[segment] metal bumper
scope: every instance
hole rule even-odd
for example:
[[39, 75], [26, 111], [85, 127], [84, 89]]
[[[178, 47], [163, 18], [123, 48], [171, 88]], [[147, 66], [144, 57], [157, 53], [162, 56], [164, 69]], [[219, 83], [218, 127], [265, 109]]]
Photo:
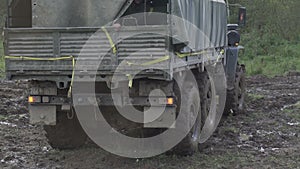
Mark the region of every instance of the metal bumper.
[[[169, 107], [174, 107], [176, 103], [170, 104], [167, 103], [167, 99], [168, 98], [161, 97], [150, 97], [152, 98], [140, 96], [136, 97], [124, 97], [120, 95], [116, 95], [113, 99], [111, 94], [98, 94], [94, 95], [84, 94], [80, 94], [80, 96], [76, 96], [76, 100], [74, 99], [62, 96], [33, 96], [35, 97], [39, 97], [41, 98], [39, 102], [30, 103], [31, 106], [56, 106], [71, 105], [86, 106], [90, 105], [109, 106], [141, 106], [145, 107], [154, 106], [163, 106], [167, 105]], [[44, 103], [43, 100], [48, 100]], [[173, 98], [171, 97], [167, 97], [169, 98]]]

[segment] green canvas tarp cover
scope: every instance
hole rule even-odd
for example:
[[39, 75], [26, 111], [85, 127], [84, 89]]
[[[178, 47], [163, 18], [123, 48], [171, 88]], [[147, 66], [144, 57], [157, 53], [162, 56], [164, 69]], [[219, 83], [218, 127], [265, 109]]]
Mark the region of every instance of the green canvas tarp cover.
[[[226, 41], [226, 33], [227, 11], [226, 5], [224, 0], [170, 0], [171, 10], [170, 14], [177, 16], [187, 21], [183, 23], [178, 23], [172, 19], [174, 23], [172, 26], [174, 39], [173, 43], [176, 44], [186, 40], [193, 50], [201, 50], [205, 48], [224, 46]], [[123, 12], [133, 0], [32, 0], [32, 18], [33, 27], [100, 27], [112, 22], [119, 14], [122, 9]], [[179, 42], [176, 41], [176, 36], [179, 37]], [[193, 27], [197, 27], [197, 31], [191, 28]], [[156, 2], [161, 0], [152, 0]], [[183, 40], [182, 37], [186, 38]]]
[[185, 20], [184, 24], [180, 23], [175, 23], [176, 26], [173, 27], [173, 34], [183, 37], [186, 36], [188, 40], [190, 47], [194, 50], [200, 50], [210, 48], [220, 47], [225, 46], [226, 42], [227, 20], [227, 9], [226, 4], [224, 0], [172, 0], [172, 14], [181, 18]]
[[128, 0], [32, 0], [32, 19], [33, 27], [93, 27], [102, 26], [115, 19], [119, 12], [127, 1]]

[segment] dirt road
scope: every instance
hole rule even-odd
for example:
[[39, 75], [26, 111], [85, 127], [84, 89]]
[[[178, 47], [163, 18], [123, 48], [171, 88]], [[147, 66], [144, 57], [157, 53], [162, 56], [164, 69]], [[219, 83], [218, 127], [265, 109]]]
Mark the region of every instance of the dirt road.
[[202, 151], [191, 157], [180, 157], [163, 155], [149, 159], [128, 159], [114, 156], [98, 148], [92, 144], [88, 144], [81, 149], [64, 151], [53, 150], [47, 143], [43, 132], [42, 127], [30, 125], [26, 107], [26, 103], [24, 95], [24, 89], [27, 85], [22, 82], [17, 83], [1, 81], [0, 86], [0, 168], [11, 168], [15, 169], [22, 168], [68, 168], [72, 169], [77, 168], [144, 168], [148, 169], [157, 168], [168, 168], [172, 169], [191, 168], [221, 168], [239, 168], [249, 169], [264, 168], [288, 168], [293, 169], [300, 168], [300, 74], [294, 74], [284, 77], [267, 78], [259, 76], [248, 78], [248, 83], [247, 110], [242, 114], [235, 116], [230, 116], [222, 122], [212, 138], [202, 146]]

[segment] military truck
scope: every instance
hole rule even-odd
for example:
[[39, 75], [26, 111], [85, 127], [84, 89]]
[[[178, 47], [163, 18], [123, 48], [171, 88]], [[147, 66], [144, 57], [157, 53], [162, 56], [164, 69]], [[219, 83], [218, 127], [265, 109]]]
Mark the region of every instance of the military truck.
[[[178, 112], [182, 111], [186, 119], [195, 121], [188, 133], [174, 149], [177, 153], [190, 154], [196, 151], [199, 143], [201, 130], [209, 137], [213, 131], [209, 129], [204, 129], [207, 121], [216, 127], [220, 119], [215, 117], [207, 120], [210, 114], [220, 114], [220, 110], [212, 110], [213, 104], [221, 107], [221, 114], [237, 113], [243, 110], [245, 86], [245, 67], [238, 62], [240, 36], [237, 28], [245, 24], [246, 14], [245, 8], [240, 8], [239, 15], [239, 24], [228, 24], [228, 2], [221, 0], [93, 0], [86, 1], [77, 0], [8, 0], [8, 12], [6, 26], [4, 30], [4, 40], [7, 80], [26, 80], [30, 82], [28, 99], [31, 124], [43, 124], [50, 146], [61, 149], [79, 147], [85, 143], [87, 135], [79, 121], [82, 114], [74, 111], [77, 106], [91, 105], [89, 93], [91, 88], [96, 97], [96, 104], [112, 127], [121, 131], [125, 127], [127, 132], [139, 125], [139, 131], [128, 135], [134, 137], [150, 137], [156, 134], [162, 133], [168, 128], [177, 128], [181, 127], [173, 122], [179, 116]], [[165, 107], [164, 113], [157, 119], [146, 124], [136, 123], [129, 120], [120, 115], [116, 109], [120, 108], [125, 110], [127, 105], [133, 105], [136, 110], [145, 111], [151, 107]], [[226, 98], [213, 97], [213, 91], [218, 84], [212, 85], [214, 75], [219, 72], [208, 68], [212, 66], [224, 69], [225, 85]], [[155, 88], [164, 93], [163, 95], [153, 92]], [[90, 116], [96, 118], [93, 113], [87, 113], [82, 116]], [[226, 99], [226, 106], [222, 108], [222, 104]], [[223, 76], [216, 75], [215, 80]], [[75, 82], [80, 86], [75, 88]], [[177, 17], [185, 21], [178, 21]], [[136, 135], [143, 132], [142, 136]], [[124, 93], [124, 87], [128, 93]]]

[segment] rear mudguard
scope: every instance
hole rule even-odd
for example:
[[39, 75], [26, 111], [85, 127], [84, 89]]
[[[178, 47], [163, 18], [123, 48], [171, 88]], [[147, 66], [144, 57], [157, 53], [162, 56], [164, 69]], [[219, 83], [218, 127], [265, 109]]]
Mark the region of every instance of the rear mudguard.
[[228, 90], [232, 90], [234, 87], [235, 78], [236, 70], [238, 62], [239, 49], [240, 50], [244, 48], [242, 47], [228, 47], [226, 51], [225, 66], [225, 70], [227, 78], [227, 88]]

